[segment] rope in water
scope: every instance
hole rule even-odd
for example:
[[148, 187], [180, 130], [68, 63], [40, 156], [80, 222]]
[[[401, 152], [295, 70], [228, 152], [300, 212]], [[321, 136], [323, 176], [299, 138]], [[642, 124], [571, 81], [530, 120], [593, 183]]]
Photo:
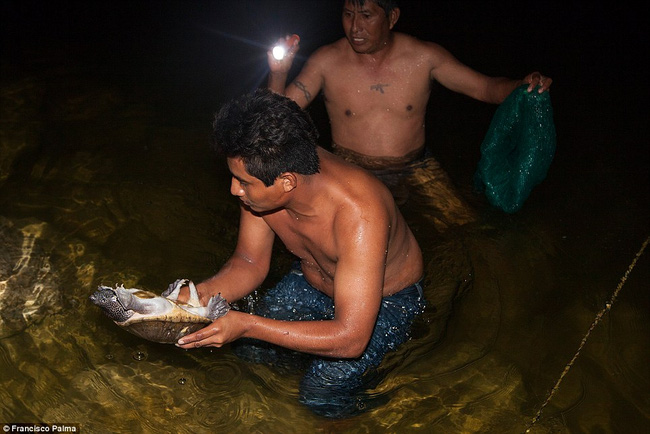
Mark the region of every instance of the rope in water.
[[645, 239], [645, 240], [615, 290], [612, 296], [603, 309], [598, 313], [584, 337], [571, 361], [567, 364], [555, 385], [531, 422], [526, 432], [527, 434], [534, 424], [540, 419], [543, 409], [547, 406], [551, 399], [558, 389], [563, 379], [573, 365], [585, 344], [591, 333], [606, 313], [611, 310], [612, 306], [629, 275], [635, 266], [640, 256], [642, 255], [650, 241], [650, 236]]

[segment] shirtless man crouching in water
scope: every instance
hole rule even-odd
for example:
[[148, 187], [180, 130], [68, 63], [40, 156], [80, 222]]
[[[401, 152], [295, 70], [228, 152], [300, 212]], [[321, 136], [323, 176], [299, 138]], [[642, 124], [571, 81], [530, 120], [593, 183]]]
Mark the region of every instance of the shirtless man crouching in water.
[[[251, 354], [255, 362], [265, 360], [264, 352], [277, 356], [277, 346], [314, 356], [300, 384], [300, 400], [315, 412], [328, 417], [343, 417], [359, 411], [367, 374], [372, 373], [386, 355], [408, 339], [410, 326], [425, 306], [422, 289], [423, 266], [421, 250], [387, 188], [374, 176], [317, 146], [318, 133], [308, 114], [290, 99], [267, 90], [260, 90], [232, 101], [221, 109], [214, 122], [214, 145], [226, 158], [232, 176], [231, 193], [241, 199], [238, 241], [234, 253], [217, 274], [196, 286], [203, 305], [218, 292], [231, 303], [257, 290], [269, 272], [274, 240], [277, 236], [299, 260], [299, 264], [257, 302], [253, 314], [232, 310], [200, 331], [183, 337], [176, 345], [188, 349], [207, 346], [219, 347], [235, 341], [235, 349], [246, 348], [240, 354]], [[179, 300], [187, 299], [189, 290], [183, 288]]]

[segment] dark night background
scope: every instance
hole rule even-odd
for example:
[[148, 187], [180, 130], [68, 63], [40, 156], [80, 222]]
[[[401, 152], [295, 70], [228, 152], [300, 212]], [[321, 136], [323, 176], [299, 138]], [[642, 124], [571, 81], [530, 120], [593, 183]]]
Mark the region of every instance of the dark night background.
[[[316, 48], [342, 36], [340, 21], [341, 1], [252, 0], [248, 1], [2, 1], [2, 80], [9, 81], [32, 75], [46, 76], [49, 83], [41, 110], [45, 118], [58, 108], [48, 106], [48, 99], [57, 99], [77, 85], [68, 81], [71, 74], [105, 87], [114, 84], [127, 92], [132, 103], [149, 105], [165, 111], [166, 123], [171, 119], [205, 128], [207, 138], [212, 115], [223, 101], [266, 84], [266, 49], [280, 36], [290, 33], [301, 34], [301, 50], [291, 72], [296, 75], [308, 55]], [[537, 196], [548, 200], [541, 207], [551, 220], [563, 219], [563, 211], [557, 206], [558, 190], [565, 199], [579, 193], [582, 199], [568, 200], [567, 207], [594, 207], [592, 214], [608, 218], [608, 204], [617, 199], [640, 205], [648, 201], [649, 148], [648, 143], [648, 81], [642, 65], [648, 56], [648, 34], [643, 14], [623, 2], [561, 2], [403, 1], [397, 30], [440, 43], [467, 65], [487, 74], [521, 77], [536, 69], [555, 79], [551, 90], [559, 145], [546, 182], [536, 189]], [[478, 149], [495, 109], [437, 86], [432, 91], [427, 120], [427, 134], [436, 157], [461, 188], [469, 186], [480, 155]], [[322, 101], [318, 100], [309, 108], [321, 132], [323, 145], [328, 146], [328, 125]], [[592, 225], [597, 232], [603, 229], [600, 221]], [[549, 186], [555, 179], [557, 189]]]
[[[291, 72], [296, 73], [307, 55], [319, 46], [343, 36], [340, 24], [341, 1], [253, 0], [249, 1], [12, 1], [2, 0], [2, 78], [6, 80], [33, 73], [53, 73], [57, 63], [64, 68], [73, 68], [80, 74], [131, 85], [134, 94], [150, 103], [168, 106], [169, 110], [190, 99], [193, 111], [179, 110], [178, 118], [203, 118], [207, 121], [223, 100], [255, 88], [266, 81], [265, 50], [278, 36], [290, 33], [301, 34], [301, 55]], [[563, 2], [401, 1], [402, 15], [395, 29], [442, 44], [465, 63], [486, 74], [519, 77], [537, 69], [554, 79], [553, 96], [558, 127], [575, 121], [574, 116], [582, 116], [598, 130], [596, 136], [609, 135], [610, 149], [606, 143], [583, 144], [587, 149], [571, 149], [572, 143], [560, 139], [559, 150], [575, 152], [576, 163], [624, 166], [631, 163], [648, 164], [647, 122], [634, 123], [634, 119], [647, 119], [648, 81], [642, 65], [648, 54], [648, 37], [642, 14], [623, 2]], [[452, 133], [465, 134], [462, 124], [480, 119], [471, 141], [480, 141], [494, 108], [467, 100], [438, 87], [432, 94], [430, 131], [447, 129]], [[621, 116], [622, 132], [605, 127], [609, 116]], [[312, 111], [317, 121], [324, 126], [323, 105], [315, 104]], [[632, 161], [625, 160], [621, 140], [635, 155]], [[441, 160], [450, 159], [448, 171], [454, 172], [454, 156], [440, 155]], [[434, 138], [443, 153], [445, 134]], [[449, 99], [459, 102], [457, 107], [447, 107]], [[606, 160], [590, 162], [598, 154]], [[476, 148], [466, 150], [471, 155], [476, 155]]]

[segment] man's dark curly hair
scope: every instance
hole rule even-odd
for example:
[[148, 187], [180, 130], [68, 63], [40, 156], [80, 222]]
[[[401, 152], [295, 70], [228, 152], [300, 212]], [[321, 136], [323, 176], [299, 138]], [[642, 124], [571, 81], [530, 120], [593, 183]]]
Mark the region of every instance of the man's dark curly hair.
[[290, 99], [265, 89], [260, 89], [252, 93], [244, 95], [225, 104], [216, 115], [213, 125], [213, 148], [229, 158], [241, 158], [248, 173], [262, 181], [267, 187], [273, 184], [276, 178], [284, 172], [292, 172], [305, 175], [311, 175], [319, 172], [319, 159], [316, 149], [318, 138], [318, 132], [310, 116]]

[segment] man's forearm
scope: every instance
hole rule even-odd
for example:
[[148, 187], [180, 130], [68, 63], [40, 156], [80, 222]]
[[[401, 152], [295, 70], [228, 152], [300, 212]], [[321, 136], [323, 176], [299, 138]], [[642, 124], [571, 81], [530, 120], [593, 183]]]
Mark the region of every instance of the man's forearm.
[[490, 87], [490, 91], [487, 98], [486, 97], [486, 102], [495, 104], [499, 104], [503, 102], [516, 88], [523, 84], [524, 84], [523, 80], [519, 80], [503, 77], [496, 77], [492, 79], [493, 83]]
[[266, 318], [255, 315], [249, 315], [242, 320], [247, 321], [245, 337], [258, 339], [293, 350], [327, 357], [344, 358], [351, 358], [360, 357], [367, 345], [371, 336], [353, 331], [364, 328], [347, 327], [338, 320], [314, 321], [285, 321]]
[[234, 302], [244, 297], [249, 294], [261, 285], [268, 272], [268, 266], [253, 264], [244, 259], [233, 256], [226, 262], [218, 273], [200, 283], [197, 287], [202, 304], [206, 305], [208, 300], [213, 296], [220, 293], [229, 302]]
[[268, 88], [272, 91], [279, 94], [283, 95], [285, 94], [286, 82], [288, 74], [286, 73], [278, 73], [270, 72], [268, 80]]

